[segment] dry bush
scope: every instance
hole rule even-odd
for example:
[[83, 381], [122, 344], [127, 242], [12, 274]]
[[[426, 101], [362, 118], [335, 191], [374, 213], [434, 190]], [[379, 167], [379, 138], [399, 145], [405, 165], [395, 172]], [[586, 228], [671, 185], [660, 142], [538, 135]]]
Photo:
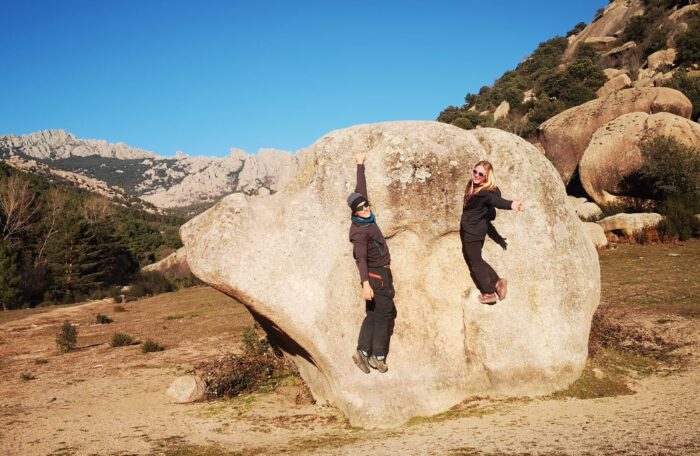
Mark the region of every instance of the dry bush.
[[589, 355], [594, 358], [605, 349], [631, 353], [636, 355], [656, 357], [669, 352], [679, 347], [679, 345], [668, 340], [652, 329], [643, 327], [628, 319], [624, 313], [607, 305], [600, 305], [593, 316], [589, 338]]
[[[216, 361], [200, 365], [197, 369], [203, 372], [207, 390], [207, 397], [212, 398], [228, 398], [247, 393], [272, 390], [286, 378], [298, 375], [291, 362], [284, 357], [282, 353], [271, 346], [266, 337], [260, 337], [253, 327], [248, 327], [244, 329], [243, 351], [239, 354], [231, 354]], [[304, 400], [305, 393], [301, 393], [298, 400]]]
[[110, 341], [110, 347], [116, 347], [127, 346], [131, 345], [133, 341], [132, 337], [124, 333], [114, 333]]

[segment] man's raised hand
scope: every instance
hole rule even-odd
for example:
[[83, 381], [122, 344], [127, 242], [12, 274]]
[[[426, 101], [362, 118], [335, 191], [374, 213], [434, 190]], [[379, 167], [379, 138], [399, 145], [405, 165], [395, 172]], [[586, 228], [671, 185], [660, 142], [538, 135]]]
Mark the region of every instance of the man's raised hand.
[[357, 164], [363, 165], [366, 157], [366, 153], [364, 152], [359, 152], [361, 153], [357, 153], [355, 156], [357, 163]]

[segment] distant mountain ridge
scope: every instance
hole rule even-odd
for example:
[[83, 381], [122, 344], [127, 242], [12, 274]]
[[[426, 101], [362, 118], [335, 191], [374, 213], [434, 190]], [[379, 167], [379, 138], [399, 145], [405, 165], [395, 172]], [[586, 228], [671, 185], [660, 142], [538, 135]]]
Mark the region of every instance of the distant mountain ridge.
[[284, 187], [295, 174], [297, 167], [297, 157], [289, 152], [273, 149], [262, 149], [255, 155], [233, 148], [229, 156], [224, 158], [192, 157], [180, 152], [171, 158], [161, 157], [152, 152], [119, 143], [113, 144], [103, 140], [81, 139], [63, 130], [47, 130], [22, 136], [12, 135], [0, 136], [0, 159], [7, 161], [10, 165], [32, 171], [40, 164], [45, 173], [47, 167], [59, 178], [60, 171], [85, 176], [94, 186], [94, 181], [99, 181], [115, 192], [122, 192], [131, 197], [138, 197], [160, 208], [167, 209], [206, 206], [231, 193], [238, 192], [250, 195], [274, 193]]

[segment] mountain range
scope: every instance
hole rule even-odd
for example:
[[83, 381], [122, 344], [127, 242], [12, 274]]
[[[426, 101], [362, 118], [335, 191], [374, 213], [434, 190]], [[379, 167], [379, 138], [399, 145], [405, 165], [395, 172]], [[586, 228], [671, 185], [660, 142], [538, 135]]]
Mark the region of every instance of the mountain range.
[[81, 139], [63, 130], [46, 130], [21, 136], [13, 135], [0, 136], [0, 158], [14, 167], [69, 182], [79, 187], [114, 198], [138, 198], [160, 209], [196, 209], [211, 205], [222, 196], [236, 192], [252, 195], [273, 193], [284, 187], [297, 170], [297, 159], [293, 153], [274, 149], [261, 149], [256, 156], [232, 147], [229, 156], [223, 158], [191, 157], [179, 151], [173, 158], [161, 157], [154, 153], [120, 143], [113, 144], [103, 140]]

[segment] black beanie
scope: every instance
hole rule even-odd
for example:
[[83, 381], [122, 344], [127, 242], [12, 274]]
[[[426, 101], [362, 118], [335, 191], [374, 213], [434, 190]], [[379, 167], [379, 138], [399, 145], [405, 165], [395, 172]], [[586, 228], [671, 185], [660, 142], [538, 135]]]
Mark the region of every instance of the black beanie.
[[347, 202], [353, 213], [357, 212], [357, 206], [361, 203], [366, 201], [366, 199], [362, 194], [358, 193], [353, 193], [348, 196], [347, 201]]

